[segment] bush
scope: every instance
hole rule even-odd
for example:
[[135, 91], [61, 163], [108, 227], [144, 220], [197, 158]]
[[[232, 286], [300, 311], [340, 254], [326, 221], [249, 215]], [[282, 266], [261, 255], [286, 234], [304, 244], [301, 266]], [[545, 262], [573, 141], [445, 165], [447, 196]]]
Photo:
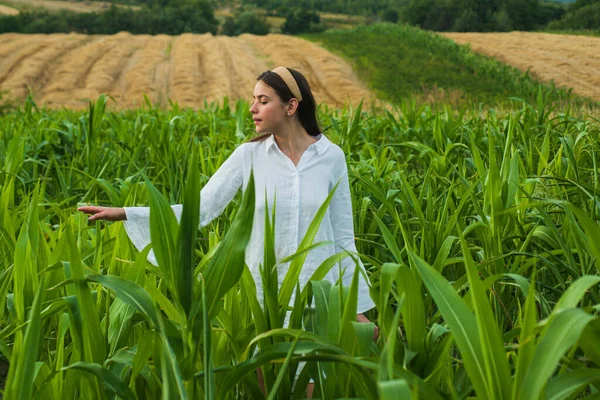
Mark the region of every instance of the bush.
[[384, 11], [381, 18], [383, 22], [387, 22], [396, 23], [399, 21], [399, 14], [398, 10], [391, 8], [389, 8], [385, 10]]
[[254, 12], [246, 10], [236, 14], [234, 17], [227, 17], [222, 27], [222, 34], [230, 36], [236, 36], [244, 33], [248, 33], [258, 35], [265, 35], [269, 33], [270, 27], [265, 17], [261, 16]]
[[325, 27], [321, 22], [319, 14], [317, 12], [306, 9], [297, 9], [289, 12], [284, 23], [281, 28], [282, 32], [288, 34], [311, 33], [316, 33], [324, 31]]

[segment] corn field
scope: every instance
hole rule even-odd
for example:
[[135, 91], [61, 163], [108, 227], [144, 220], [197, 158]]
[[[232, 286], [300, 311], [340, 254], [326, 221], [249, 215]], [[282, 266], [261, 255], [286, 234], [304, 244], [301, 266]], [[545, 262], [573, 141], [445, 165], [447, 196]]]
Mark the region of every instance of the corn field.
[[[314, 398], [415, 399], [600, 399], [600, 205], [598, 167], [600, 120], [551, 109], [541, 94], [536, 104], [514, 101], [506, 111], [434, 108], [407, 101], [389, 111], [365, 112], [360, 108], [320, 109], [321, 125], [329, 139], [346, 152], [350, 175], [357, 246], [372, 283], [371, 295], [378, 307], [366, 314], [379, 328], [379, 337], [373, 341], [374, 324], [356, 323], [357, 279], [347, 288], [321, 280], [340, 258], [325, 261], [305, 289], [294, 284], [323, 213], [317, 214], [280, 288], [277, 283], [271, 218], [266, 217], [265, 258], [262, 273], [266, 304], [258, 302], [255, 284], [243, 262], [254, 210], [255, 189], [251, 183], [210, 226], [197, 230], [199, 190], [236, 146], [254, 135], [247, 102], [212, 104], [200, 110], [147, 108], [115, 112], [106, 111], [107, 97], [102, 96], [85, 111], [38, 109], [33, 100], [0, 118], [0, 367], [9, 368], [2, 389], [5, 399], [274, 399], [305, 398], [308, 381], [314, 379]], [[85, 204], [120, 206], [150, 205], [153, 247], [160, 266], [146, 261], [149, 248], [139, 254], [130, 242], [121, 223], [89, 222], [75, 207]], [[184, 203], [182, 225], [178, 225], [168, 204]], [[291, 293], [296, 293], [289, 325], [283, 325]], [[257, 368], [264, 376], [266, 396], [259, 390]]]

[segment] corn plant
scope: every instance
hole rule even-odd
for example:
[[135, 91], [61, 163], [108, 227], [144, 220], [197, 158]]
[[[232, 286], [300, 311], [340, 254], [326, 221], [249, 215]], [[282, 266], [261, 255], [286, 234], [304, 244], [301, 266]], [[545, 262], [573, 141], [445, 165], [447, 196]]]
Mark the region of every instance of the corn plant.
[[[198, 231], [199, 190], [234, 148], [253, 134], [246, 104], [211, 104], [198, 111], [153, 108], [116, 112], [107, 111], [108, 98], [102, 96], [85, 112], [43, 110], [31, 102], [0, 118], [0, 364], [9, 366], [2, 393], [6, 399], [136, 398], [305, 398], [310, 378], [314, 381], [314, 398], [539, 399], [595, 398], [600, 388], [599, 258], [598, 120], [555, 110], [541, 92], [533, 104], [516, 100], [506, 111], [434, 108], [406, 101], [394, 109], [368, 112], [361, 108], [321, 109], [321, 123], [326, 135], [346, 152], [349, 166], [358, 254], [343, 252], [323, 262], [305, 288], [296, 283], [308, 251], [320, 244], [313, 241], [330, 199], [321, 206], [297, 252], [281, 262], [290, 263], [284, 276], [278, 276], [274, 238], [274, 209], [265, 213], [264, 258], [258, 283], [244, 264], [244, 252], [250, 233], [256, 195], [252, 182], [210, 225]], [[89, 222], [73, 210], [80, 203], [120, 206], [149, 205], [152, 245], [159, 266], [147, 262], [149, 247], [137, 253], [120, 223]], [[360, 257], [366, 265], [376, 308], [366, 314], [379, 328], [379, 338], [373, 342], [374, 324], [356, 323], [357, 274], [349, 288], [323, 279], [344, 257]], [[182, 222], [178, 225], [169, 204], [183, 204]], [[264, 300], [257, 298], [256, 283], [263, 285]], [[258, 369], [266, 391], [260, 390]]]

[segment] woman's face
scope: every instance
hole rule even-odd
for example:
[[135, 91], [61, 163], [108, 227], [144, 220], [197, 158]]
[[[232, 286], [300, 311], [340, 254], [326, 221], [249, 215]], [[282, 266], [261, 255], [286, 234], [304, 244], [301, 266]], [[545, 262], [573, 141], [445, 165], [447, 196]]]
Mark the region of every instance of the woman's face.
[[253, 103], [250, 108], [256, 128], [256, 132], [261, 134], [274, 133], [278, 131], [285, 124], [287, 115], [286, 109], [280, 98], [270, 86], [259, 80], [255, 85]]

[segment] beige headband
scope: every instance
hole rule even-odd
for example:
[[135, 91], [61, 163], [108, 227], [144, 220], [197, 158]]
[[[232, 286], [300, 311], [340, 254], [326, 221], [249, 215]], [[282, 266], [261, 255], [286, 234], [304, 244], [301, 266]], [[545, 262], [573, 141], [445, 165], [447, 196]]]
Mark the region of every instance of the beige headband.
[[275, 73], [280, 76], [290, 90], [294, 97], [300, 102], [302, 101], [302, 96], [298, 85], [296, 81], [289, 70], [286, 67], [280, 66], [271, 71]]

